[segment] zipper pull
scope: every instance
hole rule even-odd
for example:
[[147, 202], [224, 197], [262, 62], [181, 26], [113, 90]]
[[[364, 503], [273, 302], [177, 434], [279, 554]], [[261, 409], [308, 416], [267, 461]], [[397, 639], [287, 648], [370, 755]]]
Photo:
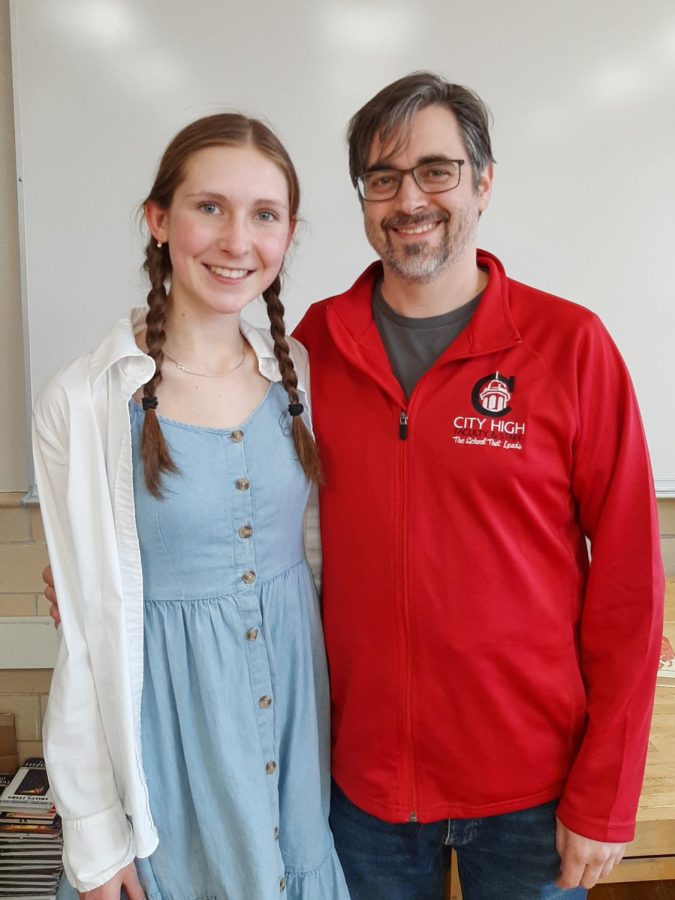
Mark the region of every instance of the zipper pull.
[[399, 424], [399, 438], [402, 440], [406, 440], [408, 435], [408, 415], [405, 411], [401, 411], [400, 415]]

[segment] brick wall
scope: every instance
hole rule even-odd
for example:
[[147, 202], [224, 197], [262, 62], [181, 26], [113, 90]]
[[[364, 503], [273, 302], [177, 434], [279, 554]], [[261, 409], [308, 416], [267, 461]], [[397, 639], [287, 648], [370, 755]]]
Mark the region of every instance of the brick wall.
[[[0, 493], [0, 617], [46, 616], [48, 605], [42, 596], [41, 572], [48, 559], [39, 509], [21, 507], [21, 494]], [[17, 670], [0, 668], [0, 712], [13, 712], [16, 718], [17, 741], [20, 760], [41, 753], [41, 725], [52, 672], [46, 669]], [[667, 574], [675, 576], [675, 499], [659, 500], [659, 511], [663, 553]]]
[[675, 499], [659, 500], [659, 513], [662, 549], [666, 574], [669, 576], [675, 576]]
[[[41, 593], [41, 572], [48, 559], [39, 510], [23, 508], [20, 503], [22, 494], [0, 493], [0, 617], [47, 615], [47, 604]], [[30, 670], [0, 669], [0, 712], [14, 713], [19, 757], [21, 762], [28, 756], [42, 754], [41, 725], [51, 678], [51, 671], [47, 669]]]

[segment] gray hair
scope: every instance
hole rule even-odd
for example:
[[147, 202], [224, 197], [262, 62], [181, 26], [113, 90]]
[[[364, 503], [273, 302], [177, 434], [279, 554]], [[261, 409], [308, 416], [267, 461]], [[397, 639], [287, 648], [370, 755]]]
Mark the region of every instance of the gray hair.
[[485, 104], [477, 94], [467, 87], [450, 83], [435, 73], [418, 71], [399, 79], [385, 87], [361, 108], [350, 120], [347, 131], [350, 177], [355, 187], [358, 177], [365, 173], [373, 139], [377, 136], [383, 145], [393, 136], [397, 136], [394, 152], [402, 148], [408, 140], [414, 117], [421, 109], [433, 105], [445, 107], [455, 115], [461, 131], [473, 173], [474, 185], [478, 186], [480, 177], [490, 163], [494, 163], [489, 132], [491, 115]]

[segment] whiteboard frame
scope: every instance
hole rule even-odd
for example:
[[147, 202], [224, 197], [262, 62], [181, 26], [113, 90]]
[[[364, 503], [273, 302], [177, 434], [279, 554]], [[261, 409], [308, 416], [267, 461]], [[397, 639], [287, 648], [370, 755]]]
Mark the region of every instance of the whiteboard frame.
[[25, 210], [23, 187], [23, 159], [21, 137], [21, 99], [16, 74], [20, 71], [18, 29], [16, 10], [17, 0], [10, 0], [10, 29], [15, 148], [17, 183], [17, 216], [19, 252], [23, 349], [25, 387], [24, 391], [26, 415], [25, 422], [25, 437], [27, 458], [28, 490], [22, 501], [25, 505], [39, 505], [32, 448], [32, 408], [33, 404], [30, 355], [28, 298], [26, 245]]

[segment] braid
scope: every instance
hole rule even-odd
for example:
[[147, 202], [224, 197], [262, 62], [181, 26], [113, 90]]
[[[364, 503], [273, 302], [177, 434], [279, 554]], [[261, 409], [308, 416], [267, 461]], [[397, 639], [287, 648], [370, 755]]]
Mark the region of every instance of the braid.
[[145, 408], [141, 445], [141, 454], [143, 459], [145, 480], [149, 492], [156, 497], [161, 497], [161, 472], [176, 472], [177, 468], [171, 457], [152, 403], [156, 406], [156, 390], [162, 380], [163, 345], [166, 337], [165, 330], [167, 299], [165, 281], [172, 271], [167, 246], [157, 247], [154, 240], [150, 239], [146, 248], [146, 257], [143, 267], [149, 276], [151, 287], [147, 297], [148, 309], [146, 320], [147, 329], [146, 340], [149, 355], [155, 362], [156, 367], [154, 375], [144, 386], [143, 395], [148, 404], [143, 403]]
[[[283, 385], [286, 391], [291, 404], [297, 404], [299, 400], [297, 374], [290, 353], [284, 320], [284, 307], [280, 298], [281, 279], [278, 274], [274, 281], [263, 293], [270, 322], [270, 329], [274, 342], [274, 352], [278, 363]], [[322, 470], [315, 441], [306, 426], [301, 415], [292, 415], [293, 437], [297, 454], [304, 472], [310, 480], [319, 484], [323, 483]]]

